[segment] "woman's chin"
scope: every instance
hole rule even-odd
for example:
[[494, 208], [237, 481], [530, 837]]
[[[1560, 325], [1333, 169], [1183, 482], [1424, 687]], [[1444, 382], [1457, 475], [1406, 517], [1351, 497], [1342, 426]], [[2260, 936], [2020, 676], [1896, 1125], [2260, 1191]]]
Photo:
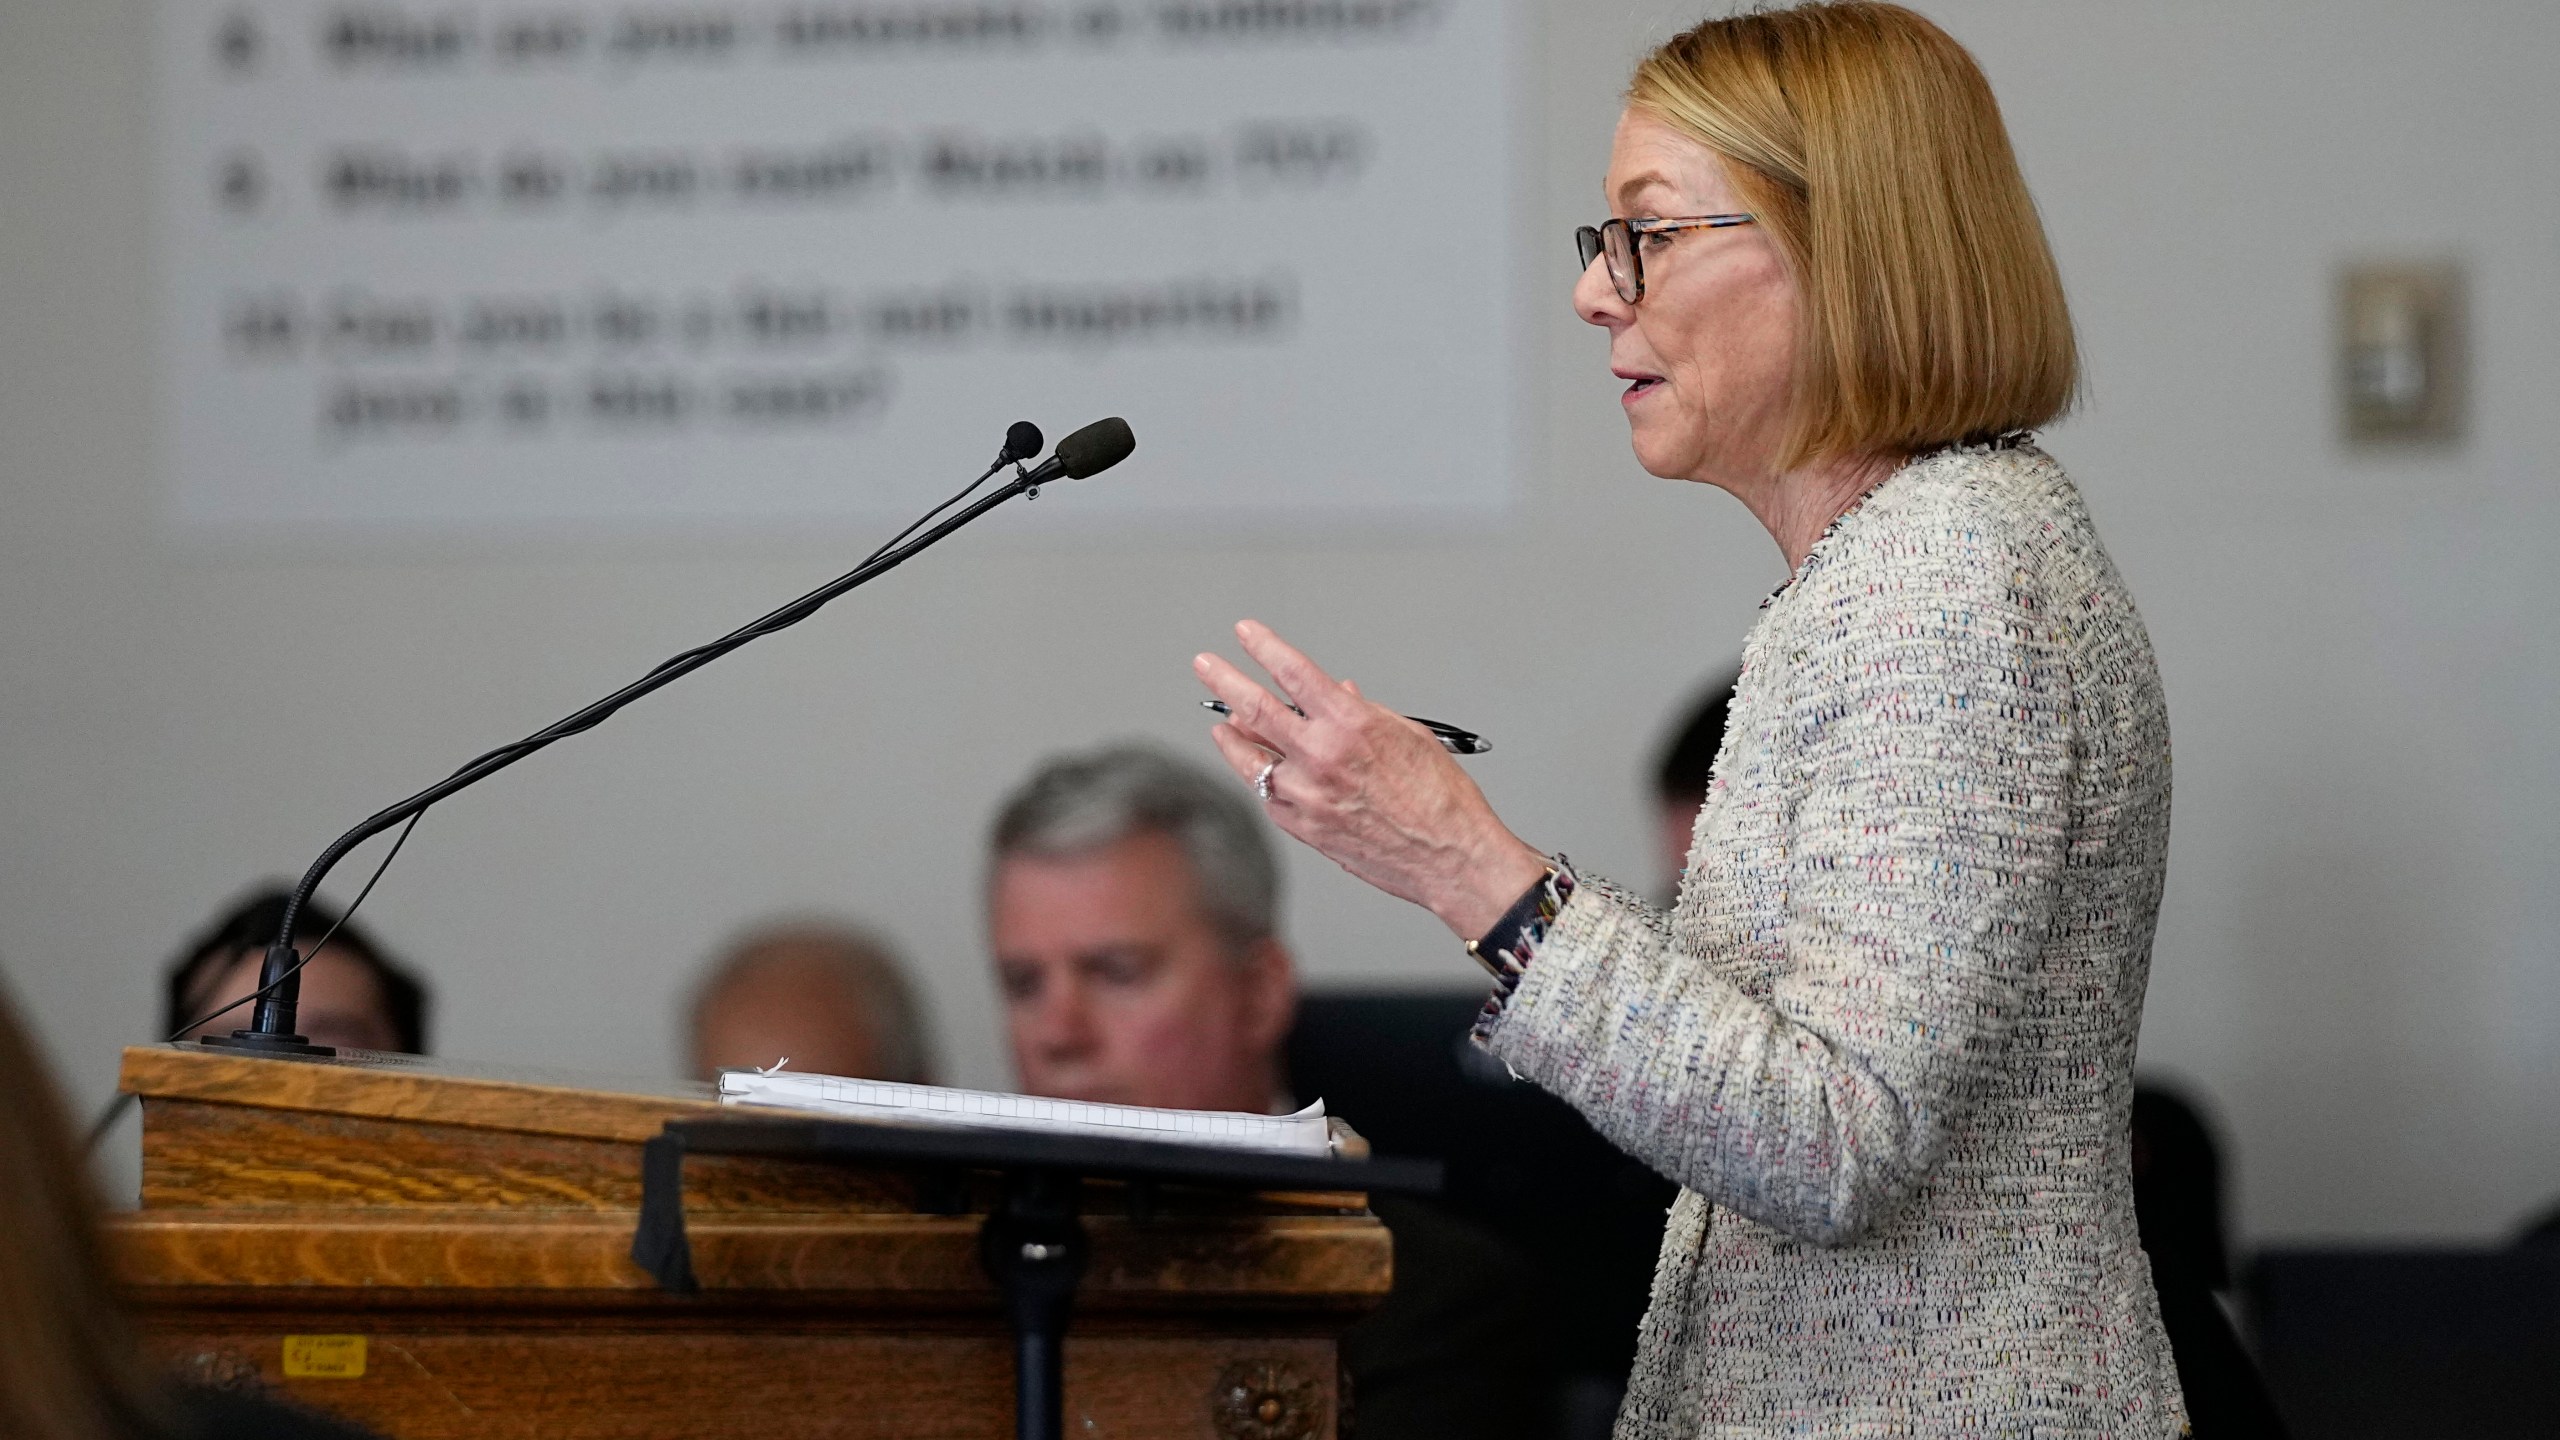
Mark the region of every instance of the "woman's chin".
[[1632, 448], [1640, 466], [1649, 474], [1663, 479], [1690, 479], [1696, 468], [1693, 447], [1675, 443], [1668, 437], [1648, 433], [1648, 427], [1640, 421], [1632, 427]]

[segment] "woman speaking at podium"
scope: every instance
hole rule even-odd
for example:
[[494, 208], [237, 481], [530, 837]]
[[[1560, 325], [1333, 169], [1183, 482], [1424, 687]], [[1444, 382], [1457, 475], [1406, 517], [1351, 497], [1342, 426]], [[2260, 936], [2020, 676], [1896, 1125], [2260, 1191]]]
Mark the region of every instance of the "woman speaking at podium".
[[2074, 342], [2057, 271], [1986, 82], [1965, 50], [1923, 18], [1894, 6], [1842, 2], [1714, 20], [1666, 42], [1635, 69], [1604, 184], [1612, 219], [1579, 232], [1578, 313], [1607, 332], [1638, 459], [1651, 474], [1723, 488], [1765, 525], [1792, 572], [1756, 622], [1676, 906], [1667, 914], [1513, 835], [1433, 739], [1250, 621], [1239, 638], [1302, 714], [1215, 655], [1195, 667], [1232, 716], [1213, 737], [1280, 826], [1374, 885], [1433, 910], [1497, 978], [1478, 1038], [1518, 1074], [1570, 1101], [1615, 1143], [1680, 1183], [1618, 1432], [1620, 1438], [1779, 1434], [2171, 1436], [2184, 1410], [2135, 1225], [2126, 1152], [2131, 1072], [2168, 839], [2171, 770], [2165, 706], [2146, 632], [2073, 484], [2025, 432], [2065, 411], [2077, 385]]

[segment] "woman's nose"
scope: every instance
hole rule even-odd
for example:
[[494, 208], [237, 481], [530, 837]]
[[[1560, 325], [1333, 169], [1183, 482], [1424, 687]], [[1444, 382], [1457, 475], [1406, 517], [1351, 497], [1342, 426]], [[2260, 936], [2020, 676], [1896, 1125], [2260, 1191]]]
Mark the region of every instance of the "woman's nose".
[[1612, 329], [1633, 320], [1632, 309], [1621, 299], [1607, 273], [1605, 258], [1596, 257], [1580, 274], [1573, 291], [1573, 301], [1577, 315], [1587, 323]]

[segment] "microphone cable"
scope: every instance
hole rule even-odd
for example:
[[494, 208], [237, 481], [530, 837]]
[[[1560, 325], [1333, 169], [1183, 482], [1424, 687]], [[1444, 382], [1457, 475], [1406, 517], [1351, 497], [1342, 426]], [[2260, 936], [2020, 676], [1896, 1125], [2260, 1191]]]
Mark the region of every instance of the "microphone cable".
[[[275, 980], [184, 1025], [159, 1043], [176, 1043], [236, 1009], [262, 999], [306, 967], [349, 922], [379, 882], [426, 812], [422, 811], [411, 817], [350, 905], [319, 939]], [[83, 1142], [84, 1149], [94, 1150], [136, 1095], [119, 1091], [103, 1108], [90, 1127]]]
[[[1016, 422], [1003, 452], [981, 475], [877, 548], [831, 586], [871, 566], [920, 529], [975, 492], [1009, 463], [1014, 464], [1038, 451], [1042, 439], [1037, 428], [1028, 422]], [[752, 622], [728, 635], [670, 657], [648, 672], [651, 676], [721, 647], [750, 640], [795, 623], [806, 615], [791, 613], [800, 607], [794, 606]], [[1027, 454], [1014, 453], [1027, 426], [1029, 443]]]

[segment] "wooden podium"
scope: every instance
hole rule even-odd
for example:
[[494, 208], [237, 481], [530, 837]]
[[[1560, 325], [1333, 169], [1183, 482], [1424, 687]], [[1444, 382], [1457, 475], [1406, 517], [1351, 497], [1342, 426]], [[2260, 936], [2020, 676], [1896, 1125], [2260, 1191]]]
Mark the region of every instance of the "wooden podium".
[[[282, 1060], [173, 1044], [126, 1050], [121, 1085], [144, 1105], [141, 1209], [112, 1223], [115, 1258], [155, 1354], [197, 1382], [266, 1389], [404, 1440], [450, 1437], [990, 1440], [1013, 1430], [1012, 1344], [976, 1248], [986, 1187], [963, 1178], [736, 1155], [695, 1156], [683, 1179], [697, 1295], [668, 1295], [629, 1257], [641, 1198], [641, 1147], [671, 1120], [737, 1114], [699, 1084], [596, 1087], [575, 1077], [360, 1053], [329, 1060]], [[1344, 1405], [1335, 1338], [1387, 1292], [1390, 1238], [1355, 1193], [1222, 1196], [1171, 1189], [1126, 1206], [1104, 1189], [1086, 1207], [1091, 1253], [1066, 1350], [1066, 1431], [1072, 1436], [1198, 1440], [1333, 1440]]]

